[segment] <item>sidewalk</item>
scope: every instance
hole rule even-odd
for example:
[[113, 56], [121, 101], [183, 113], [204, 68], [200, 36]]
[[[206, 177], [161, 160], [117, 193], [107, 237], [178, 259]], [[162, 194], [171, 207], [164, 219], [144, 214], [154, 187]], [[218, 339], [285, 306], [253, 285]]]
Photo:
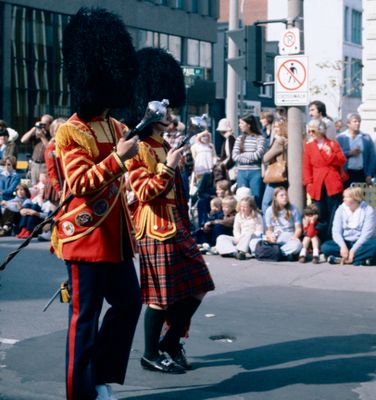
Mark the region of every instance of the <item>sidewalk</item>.
[[[229, 400], [251, 399], [258, 400], [374, 400], [376, 391], [376, 332], [376, 289], [375, 284], [376, 268], [290, 263], [264, 263], [253, 260], [240, 261], [213, 256], [205, 256], [216, 284], [216, 290], [208, 294], [195, 316], [185, 348], [194, 369], [183, 375], [162, 374], [143, 370], [139, 362], [143, 349], [143, 312], [140, 318], [129, 363], [125, 385], [112, 385], [118, 400], [202, 400], [206, 399]], [[2, 302], [2, 331], [0, 336], [12, 337], [14, 321], [20, 306], [26, 309], [22, 322], [25, 326], [25, 334], [16, 344], [2, 344], [3, 357], [1, 361], [0, 400], [61, 400], [65, 398], [64, 373], [66, 305], [54, 303], [46, 314], [40, 311], [48, 298], [44, 296], [34, 299]], [[61, 264], [52, 265], [54, 258], [48, 258], [48, 266], [35, 257], [37, 245], [41, 250], [48, 246], [30, 244], [30, 259], [41, 275], [55, 271], [56, 281], [62, 278]], [[18, 291], [16, 275], [19, 265], [14, 265], [3, 278], [4, 290], [11, 282]], [[27, 256], [22, 254], [18, 262], [23, 263]], [[46, 259], [45, 253], [41, 252], [39, 257]]]

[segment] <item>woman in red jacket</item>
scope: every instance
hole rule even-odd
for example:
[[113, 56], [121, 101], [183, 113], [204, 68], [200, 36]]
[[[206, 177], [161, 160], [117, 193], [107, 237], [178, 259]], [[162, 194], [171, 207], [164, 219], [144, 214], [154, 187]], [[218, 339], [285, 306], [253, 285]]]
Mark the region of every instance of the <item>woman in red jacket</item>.
[[326, 136], [326, 125], [322, 120], [314, 119], [309, 122], [308, 127], [308, 132], [312, 140], [305, 145], [303, 160], [303, 182], [307, 192], [320, 209], [320, 219], [328, 223], [328, 228], [327, 235], [331, 237], [331, 229], [335, 211], [341, 202], [344, 187], [340, 172], [346, 161], [346, 159], [339, 145], [336, 141], [329, 140]]

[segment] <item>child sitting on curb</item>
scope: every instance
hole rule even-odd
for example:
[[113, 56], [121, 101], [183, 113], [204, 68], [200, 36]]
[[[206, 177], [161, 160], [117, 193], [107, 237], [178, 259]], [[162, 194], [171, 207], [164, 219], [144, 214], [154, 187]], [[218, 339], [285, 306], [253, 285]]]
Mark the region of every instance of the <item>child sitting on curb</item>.
[[238, 205], [238, 212], [235, 217], [233, 231], [233, 236], [225, 235], [221, 235], [217, 238], [216, 247], [220, 255], [224, 257], [229, 256], [234, 256], [239, 260], [246, 260], [246, 254], [249, 250], [251, 243], [251, 252], [255, 250], [252, 244], [252, 239], [256, 244], [258, 240], [254, 241], [254, 239], [262, 238], [263, 230], [263, 219], [257, 208], [256, 202], [253, 197], [248, 196], [241, 199]]
[[312, 244], [312, 264], [319, 264], [319, 248], [320, 244], [319, 233], [320, 228], [319, 215], [319, 209], [315, 204], [311, 204], [306, 207], [303, 211], [303, 237], [302, 244], [303, 246], [300, 252], [298, 262], [303, 263], [307, 261], [307, 252]]

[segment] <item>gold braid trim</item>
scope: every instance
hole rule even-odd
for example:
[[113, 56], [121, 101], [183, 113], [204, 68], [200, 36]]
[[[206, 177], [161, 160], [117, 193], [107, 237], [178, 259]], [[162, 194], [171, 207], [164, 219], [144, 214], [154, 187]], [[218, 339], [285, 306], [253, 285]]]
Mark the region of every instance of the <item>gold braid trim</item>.
[[62, 157], [62, 149], [67, 146], [75, 143], [86, 150], [92, 158], [98, 157], [99, 153], [95, 138], [90, 132], [83, 124], [79, 124], [79, 126], [68, 122], [60, 126], [56, 134], [56, 152], [58, 157]]
[[[139, 149], [138, 154], [139, 155], [135, 156], [136, 161], [137, 159], [143, 162], [146, 166], [149, 172], [153, 173], [155, 171], [157, 163], [156, 157], [152, 150], [150, 146], [144, 142], [140, 142], [139, 145]], [[126, 161], [126, 165], [129, 166], [132, 161], [132, 159]]]

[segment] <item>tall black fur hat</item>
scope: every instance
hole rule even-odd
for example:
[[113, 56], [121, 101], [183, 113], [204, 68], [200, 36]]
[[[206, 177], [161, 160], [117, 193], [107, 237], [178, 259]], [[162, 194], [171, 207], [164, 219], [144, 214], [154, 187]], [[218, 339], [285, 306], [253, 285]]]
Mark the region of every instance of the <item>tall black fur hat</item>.
[[74, 109], [82, 118], [87, 119], [101, 113], [104, 109], [123, 107], [129, 104], [133, 96], [133, 85], [137, 72], [137, 56], [131, 38], [124, 24], [118, 16], [102, 8], [81, 8], [70, 20], [64, 31], [63, 42], [64, 67], [70, 87]]
[[181, 67], [173, 56], [163, 49], [147, 47], [142, 49], [137, 52], [139, 71], [135, 89], [135, 95], [132, 104], [125, 112], [125, 121], [129, 127], [134, 127], [141, 120], [144, 115], [148, 102], [156, 100], [160, 101], [164, 99], [168, 99], [171, 108], [177, 108], [183, 105], [186, 99], [184, 77]]

